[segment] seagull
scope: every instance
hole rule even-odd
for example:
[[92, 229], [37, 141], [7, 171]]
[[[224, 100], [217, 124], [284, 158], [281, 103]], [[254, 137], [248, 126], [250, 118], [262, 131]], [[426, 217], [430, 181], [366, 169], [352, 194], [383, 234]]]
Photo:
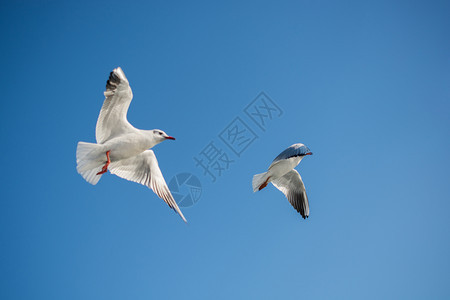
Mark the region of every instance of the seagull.
[[96, 143], [78, 142], [76, 153], [77, 171], [86, 181], [94, 185], [98, 183], [102, 175], [108, 171], [120, 177], [149, 187], [174, 210], [178, 213], [183, 220], [187, 222], [170, 192], [160, 169], [154, 152], [149, 149], [166, 140], [175, 140], [175, 138], [158, 129], [150, 130], [141, 130], [134, 127], [127, 121], [127, 112], [133, 96], [129, 83], [122, 69], [118, 67], [112, 71], [106, 84], [105, 98], [96, 126]]
[[309, 217], [309, 205], [308, 200], [303, 182], [299, 173], [294, 169], [306, 155], [312, 155], [312, 152], [304, 144], [298, 143], [299, 144], [294, 144], [279, 154], [273, 161], [269, 167], [268, 171], [264, 173], [254, 175], [252, 182], [253, 191], [256, 192], [266, 187], [270, 181], [271, 183], [285, 195], [291, 204], [301, 215], [304, 219]]

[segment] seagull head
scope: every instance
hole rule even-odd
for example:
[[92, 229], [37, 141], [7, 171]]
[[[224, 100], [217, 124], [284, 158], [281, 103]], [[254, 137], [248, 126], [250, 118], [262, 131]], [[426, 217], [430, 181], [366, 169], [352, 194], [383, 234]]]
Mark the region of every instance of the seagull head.
[[164, 131], [158, 129], [154, 129], [152, 132], [153, 135], [155, 140], [159, 143], [163, 141], [168, 139], [171, 140], [175, 140], [175, 138], [166, 134]]

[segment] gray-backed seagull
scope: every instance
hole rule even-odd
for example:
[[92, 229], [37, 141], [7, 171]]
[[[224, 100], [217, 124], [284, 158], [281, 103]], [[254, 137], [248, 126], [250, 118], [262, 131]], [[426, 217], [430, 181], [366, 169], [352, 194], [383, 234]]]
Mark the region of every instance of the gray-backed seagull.
[[102, 175], [109, 169], [111, 173], [127, 180], [133, 181], [146, 186], [150, 188], [186, 221], [166, 184], [154, 152], [150, 148], [168, 139], [176, 140], [160, 129], [148, 130], [138, 130], [127, 121], [127, 112], [133, 96], [129, 83], [122, 70], [119, 66], [111, 72], [106, 85], [105, 98], [96, 126], [96, 143], [79, 142], [76, 150], [77, 170], [85, 180], [94, 185], [99, 181]]
[[306, 155], [312, 155], [312, 152], [303, 144], [299, 143], [291, 146], [279, 154], [273, 161], [269, 167], [268, 171], [264, 173], [254, 175], [252, 182], [253, 190], [255, 192], [265, 188], [270, 181], [278, 189], [283, 192], [293, 207], [301, 214], [304, 219], [309, 216], [309, 205], [308, 200], [303, 182], [298, 172], [294, 169]]

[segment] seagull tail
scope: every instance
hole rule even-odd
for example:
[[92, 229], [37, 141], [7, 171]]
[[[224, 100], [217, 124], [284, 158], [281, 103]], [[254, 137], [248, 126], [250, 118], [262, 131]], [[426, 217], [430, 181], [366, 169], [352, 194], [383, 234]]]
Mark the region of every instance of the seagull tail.
[[102, 175], [98, 175], [96, 174], [102, 170], [102, 163], [99, 159], [99, 155], [98, 155], [101, 145], [95, 144], [93, 143], [79, 142], [77, 146], [76, 154], [77, 168], [77, 172], [88, 182], [96, 186]]
[[252, 185], [254, 193], [255, 192], [262, 189], [267, 186], [269, 179], [269, 177], [268, 172], [264, 172], [266, 173], [257, 174], [253, 176]]

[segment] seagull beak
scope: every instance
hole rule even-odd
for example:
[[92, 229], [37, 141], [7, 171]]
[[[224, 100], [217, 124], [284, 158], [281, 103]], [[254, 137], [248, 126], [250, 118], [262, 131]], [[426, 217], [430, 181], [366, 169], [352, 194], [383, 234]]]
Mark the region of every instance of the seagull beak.
[[175, 138], [171, 136], [167, 136], [166, 139], [175, 140]]
[[307, 153], [304, 155], [313, 155], [313, 153], [311, 152]]

